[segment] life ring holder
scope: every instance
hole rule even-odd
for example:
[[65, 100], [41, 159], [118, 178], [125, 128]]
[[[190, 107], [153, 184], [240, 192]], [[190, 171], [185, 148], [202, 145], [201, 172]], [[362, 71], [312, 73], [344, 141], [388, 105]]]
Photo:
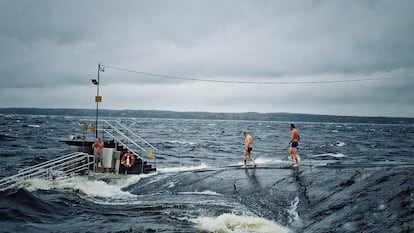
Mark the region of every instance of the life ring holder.
[[131, 153], [127, 152], [128, 153], [124, 153], [121, 159], [121, 164], [126, 168], [130, 168], [134, 166], [135, 162], [136, 158], [135, 160], [135, 155]]

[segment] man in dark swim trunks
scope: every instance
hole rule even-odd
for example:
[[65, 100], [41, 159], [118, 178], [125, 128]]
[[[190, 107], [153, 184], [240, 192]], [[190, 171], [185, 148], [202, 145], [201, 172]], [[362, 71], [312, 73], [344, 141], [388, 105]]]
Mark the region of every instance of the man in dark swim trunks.
[[297, 148], [299, 144], [300, 138], [299, 133], [294, 124], [290, 124], [290, 129], [291, 131], [289, 145], [289, 153], [291, 157], [292, 161], [292, 166], [296, 167], [299, 166], [299, 158], [297, 154]]
[[246, 168], [246, 161], [248, 156], [253, 162], [254, 166], [256, 166], [255, 160], [254, 160], [251, 152], [252, 150], [253, 143], [253, 139], [251, 135], [246, 131], [243, 132], [243, 133], [245, 137], [245, 143], [244, 160], [244, 165], [242, 167]]

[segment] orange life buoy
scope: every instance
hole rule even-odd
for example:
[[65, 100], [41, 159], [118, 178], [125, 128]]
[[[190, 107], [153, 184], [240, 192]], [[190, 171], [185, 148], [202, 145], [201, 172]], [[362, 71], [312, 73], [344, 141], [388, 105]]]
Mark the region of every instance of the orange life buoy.
[[129, 168], [133, 166], [134, 166], [135, 162], [135, 156], [131, 153], [127, 153], [123, 154], [123, 155], [121, 159], [121, 163], [125, 168]]

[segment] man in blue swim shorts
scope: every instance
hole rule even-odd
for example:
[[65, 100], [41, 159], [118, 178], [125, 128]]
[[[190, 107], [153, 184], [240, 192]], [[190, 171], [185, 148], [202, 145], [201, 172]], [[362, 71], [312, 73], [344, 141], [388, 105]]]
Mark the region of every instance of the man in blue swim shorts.
[[289, 153], [291, 157], [292, 161], [292, 166], [295, 167], [299, 166], [299, 158], [297, 154], [297, 149], [299, 144], [300, 138], [299, 133], [294, 124], [290, 124], [290, 132], [291, 130], [289, 145]]

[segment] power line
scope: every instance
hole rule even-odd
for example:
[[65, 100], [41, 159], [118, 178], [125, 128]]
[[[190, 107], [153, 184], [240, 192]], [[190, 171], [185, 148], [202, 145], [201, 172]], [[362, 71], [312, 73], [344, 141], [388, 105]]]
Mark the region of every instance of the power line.
[[327, 80], [305, 81], [245, 81], [223, 80], [211, 79], [191, 78], [178, 76], [166, 75], [145, 72], [122, 68], [116, 67], [114, 66], [104, 65], [105, 68], [110, 68], [110, 69], [122, 71], [132, 73], [163, 78], [170, 79], [203, 82], [223, 83], [236, 84], [249, 84], [272, 85], [284, 85], [307, 84], [322, 84], [339, 83], [358, 82], [371, 81], [386, 80], [402, 78], [414, 78], [414, 75], [402, 76], [379, 77], [363, 78], [348, 79], [336, 80]]

